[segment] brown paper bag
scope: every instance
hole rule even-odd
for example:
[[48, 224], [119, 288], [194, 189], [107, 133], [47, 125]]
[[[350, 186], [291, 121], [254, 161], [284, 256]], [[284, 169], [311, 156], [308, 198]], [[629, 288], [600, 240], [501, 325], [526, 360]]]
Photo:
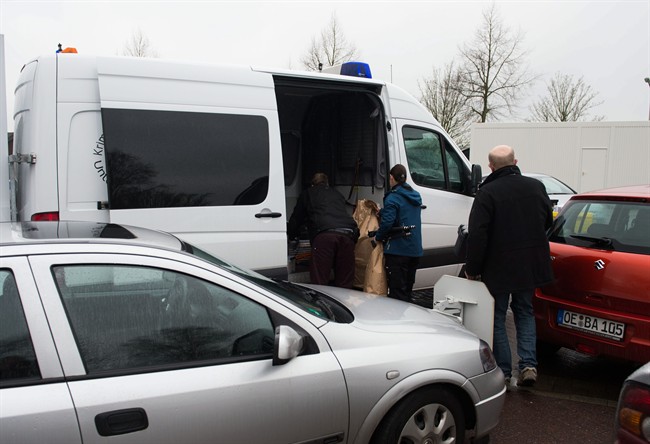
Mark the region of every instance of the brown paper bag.
[[387, 295], [388, 290], [387, 285], [387, 274], [384, 265], [383, 243], [377, 242], [376, 246], [372, 251], [366, 269], [364, 285], [364, 291], [370, 293], [380, 295]]
[[355, 247], [355, 271], [353, 285], [356, 288], [363, 289], [364, 285], [367, 265], [373, 250], [372, 239], [368, 237], [368, 231], [378, 230], [379, 225], [379, 221], [377, 216], [378, 208], [377, 204], [370, 200], [358, 200], [353, 216], [360, 230], [360, 236]]

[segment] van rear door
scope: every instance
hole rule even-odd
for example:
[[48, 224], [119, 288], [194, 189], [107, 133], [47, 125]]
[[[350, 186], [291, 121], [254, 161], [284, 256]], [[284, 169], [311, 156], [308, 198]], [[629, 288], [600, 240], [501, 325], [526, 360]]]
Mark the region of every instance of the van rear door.
[[84, 220], [102, 222], [109, 222], [109, 213], [107, 206], [106, 167], [96, 64], [96, 58], [74, 54], [58, 54], [56, 69], [56, 123], [57, 156], [56, 167], [60, 220]]
[[286, 222], [280, 134], [273, 83], [270, 75], [236, 67], [220, 67], [145, 59], [98, 58], [98, 73], [108, 180], [108, 201], [111, 222], [137, 225], [168, 231], [206, 251], [271, 276], [286, 276]]

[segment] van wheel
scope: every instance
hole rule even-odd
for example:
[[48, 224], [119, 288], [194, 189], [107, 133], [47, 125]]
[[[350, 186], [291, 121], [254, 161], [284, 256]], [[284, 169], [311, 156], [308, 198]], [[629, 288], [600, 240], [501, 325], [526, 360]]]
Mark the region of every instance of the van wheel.
[[391, 410], [374, 434], [372, 444], [430, 444], [437, 443], [460, 444], [464, 443], [465, 429], [465, 420], [462, 407], [457, 399], [449, 392], [441, 388], [433, 387], [417, 391], [401, 401]]

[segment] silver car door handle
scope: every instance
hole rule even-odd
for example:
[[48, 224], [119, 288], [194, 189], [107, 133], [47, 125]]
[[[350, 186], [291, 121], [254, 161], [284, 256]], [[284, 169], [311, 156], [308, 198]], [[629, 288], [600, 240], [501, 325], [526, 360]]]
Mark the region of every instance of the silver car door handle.
[[144, 409], [140, 408], [125, 409], [106, 412], [96, 415], [95, 422], [98, 433], [102, 436], [111, 436], [124, 434], [146, 429], [148, 426], [148, 418]]

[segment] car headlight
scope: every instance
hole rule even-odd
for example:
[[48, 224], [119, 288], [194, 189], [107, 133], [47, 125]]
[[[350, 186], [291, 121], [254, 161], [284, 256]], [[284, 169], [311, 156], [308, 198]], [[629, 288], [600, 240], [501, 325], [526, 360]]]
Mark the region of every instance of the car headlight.
[[493, 353], [489, 345], [484, 341], [480, 339], [480, 345], [479, 352], [484, 371], [488, 372], [496, 368], [497, 366]]

